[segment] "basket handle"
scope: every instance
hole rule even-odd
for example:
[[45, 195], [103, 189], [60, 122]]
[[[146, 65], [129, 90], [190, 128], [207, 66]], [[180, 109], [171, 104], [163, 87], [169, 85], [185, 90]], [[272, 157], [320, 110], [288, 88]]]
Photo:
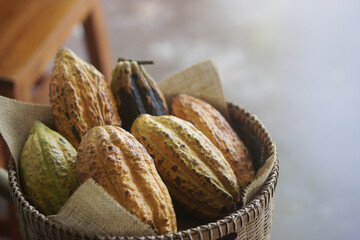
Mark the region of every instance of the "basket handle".
[[8, 200], [8, 201], [12, 202], [10, 194], [8, 178], [8, 173], [5, 169], [0, 167], [0, 196]]

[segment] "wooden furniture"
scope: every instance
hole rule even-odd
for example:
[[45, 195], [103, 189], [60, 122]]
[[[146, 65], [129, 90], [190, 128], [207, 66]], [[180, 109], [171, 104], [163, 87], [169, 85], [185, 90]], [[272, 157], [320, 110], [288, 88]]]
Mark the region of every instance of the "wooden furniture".
[[[18, 0], [14, 1], [0, 0], [0, 95], [14, 98], [22, 101], [40, 103], [46, 103], [48, 99], [48, 78], [45, 74], [57, 50], [69, 36], [75, 24], [83, 24], [89, 57], [96, 68], [105, 75], [105, 79], [109, 82], [112, 66], [110, 53], [104, 25], [103, 13], [99, 0]], [[9, 204], [7, 216], [0, 216], [0, 238], [19, 239], [20, 236], [16, 230], [17, 226], [14, 215], [13, 207]], [[0, 166], [7, 166], [9, 155], [6, 145], [0, 136]]]
[[79, 23], [83, 23], [91, 62], [105, 75], [106, 79], [110, 79], [111, 67], [108, 44], [104, 28], [104, 23], [100, 4], [98, 0], [20, 0], [14, 1], [0, 0], [1, 4], [0, 13], [0, 67], [1, 91], [9, 93], [16, 99], [24, 101], [32, 101], [31, 90], [42, 76], [50, 61], [52, 60], [57, 49], [69, 36], [74, 26]]

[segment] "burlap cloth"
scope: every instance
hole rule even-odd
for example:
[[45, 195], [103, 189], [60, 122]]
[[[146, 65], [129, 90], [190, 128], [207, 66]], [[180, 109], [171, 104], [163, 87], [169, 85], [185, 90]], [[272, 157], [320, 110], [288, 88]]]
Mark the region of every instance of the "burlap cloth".
[[[102, 235], [131, 236], [141, 236], [152, 235], [155, 233], [142, 222], [123, 208], [100, 186], [92, 180], [89, 180], [80, 186], [63, 207], [57, 215], [48, 216], [48, 217], [70, 229], [82, 232], [89, 236]], [[208, 60], [197, 64], [169, 77], [158, 83], [159, 86], [170, 106], [170, 101], [171, 97], [179, 93], [185, 93], [202, 99], [210, 103], [220, 111], [224, 116], [228, 118], [227, 104], [224, 95], [219, 75], [216, 67], [211, 60]], [[15, 160], [17, 168], [21, 151], [28, 136], [33, 121], [37, 119], [41, 121], [50, 127], [54, 128], [53, 118], [49, 106], [24, 103], [0, 96], [0, 132], [8, 145], [11, 153]], [[243, 195], [243, 200], [244, 204], [248, 203], [257, 193], [259, 188], [263, 185], [272, 168], [274, 158], [272, 155], [258, 171], [255, 180], [248, 186]], [[191, 222], [186, 224], [191, 226]]]

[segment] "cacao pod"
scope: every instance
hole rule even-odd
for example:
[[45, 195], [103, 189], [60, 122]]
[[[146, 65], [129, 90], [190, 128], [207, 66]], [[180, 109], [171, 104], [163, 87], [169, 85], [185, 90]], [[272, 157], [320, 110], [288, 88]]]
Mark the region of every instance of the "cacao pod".
[[176, 218], [171, 199], [168, 190], [162, 181], [156, 169], [154, 162], [145, 149], [130, 133], [119, 127], [113, 126], [99, 126], [91, 129], [84, 137], [78, 149], [78, 154], [76, 162], [76, 168], [80, 183], [84, 182], [89, 178], [91, 178], [100, 185], [122, 206], [160, 234], [165, 234], [177, 231]]
[[24, 195], [28, 196], [39, 211], [46, 215], [56, 214], [79, 185], [76, 173], [75, 162], [77, 153], [74, 147], [62, 136], [58, 133], [52, 130], [39, 121], [34, 121], [29, 135], [22, 150], [19, 167], [19, 174], [22, 188]]
[[138, 65], [136, 61], [119, 61], [113, 71], [112, 79], [110, 87], [115, 97], [119, 114], [123, 122], [122, 127], [129, 131], [133, 122], [137, 116], [143, 113], [147, 113], [151, 115], [164, 115], [168, 113], [167, 105], [162, 93], [158, 88], [156, 83], [150, 76], [142, 65]]
[[102, 74], [91, 65], [78, 57], [71, 51], [65, 48], [60, 48], [56, 55], [50, 83], [50, 100], [51, 110], [54, 117], [57, 131], [61, 134], [77, 149], [84, 134], [90, 129], [95, 126], [104, 125], [115, 125], [119, 126], [121, 122], [118, 114], [115, 100]]
[[161, 116], [153, 116], [146, 114], [141, 114], [134, 122], [131, 129], [131, 133], [142, 143], [153, 158], [157, 169], [160, 175], [170, 191], [171, 196], [184, 206], [187, 211], [198, 217], [208, 219], [215, 219], [223, 216], [233, 210], [235, 204], [239, 199], [239, 187], [234, 173], [229, 164], [225, 159], [222, 153], [212, 144], [210, 140], [190, 123], [179, 118], [167, 115]]
[[244, 144], [228, 122], [222, 115], [221, 113], [208, 103], [200, 99], [184, 94], [180, 94], [172, 99], [172, 113], [176, 116], [190, 122], [208, 137], [216, 147], [220, 149], [224, 156], [231, 166], [235, 173], [241, 187], [244, 188], [254, 179], [255, 175], [252, 159], [250, 153]]

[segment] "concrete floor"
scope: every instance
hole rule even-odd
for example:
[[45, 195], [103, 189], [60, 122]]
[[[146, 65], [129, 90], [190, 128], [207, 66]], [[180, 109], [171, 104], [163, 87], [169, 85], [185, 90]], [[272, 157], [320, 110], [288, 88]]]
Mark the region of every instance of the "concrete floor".
[[[360, 34], [359, 19], [360, 2], [353, 0], [331, 1], [287, 1], [283, 0], [265, 1], [159, 1], [128, 1], [108, 0], [103, 2], [110, 42], [114, 60], [120, 56], [136, 59], [153, 59], [157, 64], [146, 68], [155, 80], [160, 80], [188, 66], [209, 58], [214, 59], [218, 65], [227, 99], [242, 106], [260, 118], [277, 142], [280, 160], [280, 178], [276, 192], [275, 213], [272, 230], [272, 239], [327, 239], [360, 239], [359, 223], [360, 178], [358, 174], [360, 165], [359, 143], [360, 135], [360, 97], [359, 93], [360, 87]], [[81, 29], [76, 29], [66, 45], [86, 59], [81, 40]]]

